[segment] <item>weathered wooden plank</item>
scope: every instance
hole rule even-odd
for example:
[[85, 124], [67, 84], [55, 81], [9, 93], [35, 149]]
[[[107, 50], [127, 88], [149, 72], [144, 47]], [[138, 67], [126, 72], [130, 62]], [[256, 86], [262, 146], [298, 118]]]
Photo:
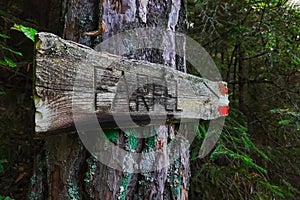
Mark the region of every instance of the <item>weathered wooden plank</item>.
[[166, 122], [181, 122], [199, 119], [210, 120], [226, 115], [226, 107], [228, 103], [227, 87], [225, 82], [214, 82], [174, 70], [161, 65], [140, 61], [130, 60], [103, 52], [97, 52], [90, 48], [73, 42], [64, 40], [55, 35], [48, 33], [39, 33], [36, 45], [35, 70], [35, 101], [36, 113], [35, 117], [36, 127], [36, 133], [48, 132], [74, 128], [74, 117], [88, 127], [90, 119], [96, 116], [102, 128], [115, 128], [121, 126], [132, 126], [160, 124]]

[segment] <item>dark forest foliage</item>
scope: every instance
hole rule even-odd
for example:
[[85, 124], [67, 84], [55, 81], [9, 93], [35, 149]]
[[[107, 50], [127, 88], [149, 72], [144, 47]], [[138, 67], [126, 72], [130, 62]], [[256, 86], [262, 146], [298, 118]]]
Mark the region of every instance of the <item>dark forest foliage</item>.
[[189, 34], [204, 46], [213, 58], [223, 75], [224, 80], [229, 83], [231, 107], [240, 110], [237, 112], [233, 109], [227, 120], [223, 133], [216, 149], [207, 161], [194, 161], [192, 165], [193, 171], [197, 176], [192, 179], [197, 182], [198, 188], [192, 187], [192, 194], [200, 195], [205, 199], [269, 199], [273, 198], [294, 199], [299, 198], [299, 192], [300, 164], [298, 159], [300, 151], [299, 139], [300, 65], [299, 61], [300, 55], [300, 12], [297, 7], [291, 8], [286, 1], [264, 1], [254, 0], [232, 1], [188, 1], [188, 10], [190, 18], [190, 25]]

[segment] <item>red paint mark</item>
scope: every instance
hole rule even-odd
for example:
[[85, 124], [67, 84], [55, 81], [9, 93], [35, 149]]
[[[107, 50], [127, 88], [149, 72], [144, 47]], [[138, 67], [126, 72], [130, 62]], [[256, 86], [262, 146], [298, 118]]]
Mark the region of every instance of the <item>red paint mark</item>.
[[229, 106], [219, 106], [218, 109], [220, 115], [223, 116], [228, 116], [229, 110]]
[[219, 89], [221, 94], [224, 95], [228, 95], [228, 91], [227, 84], [223, 82], [219, 82]]
[[164, 147], [165, 142], [161, 139], [159, 138], [158, 137], [156, 144], [158, 150], [162, 150]]

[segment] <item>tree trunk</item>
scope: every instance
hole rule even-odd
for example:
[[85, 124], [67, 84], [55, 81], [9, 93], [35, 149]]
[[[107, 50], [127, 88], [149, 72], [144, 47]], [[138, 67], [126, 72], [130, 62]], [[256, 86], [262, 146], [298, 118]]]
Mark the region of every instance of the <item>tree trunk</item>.
[[248, 67], [245, 62], [244, 59], [245, 56], [243, 55], [245, 54], [242, 49], [242, 47], [239, 47], [239, 55], [238, 60], [239, 58], [238, 64], [239, 68], [237, 69], [239, 70], [238, 75], [239, 94], [238, 96], [239, 102], [239, 110], [241, 110], [247, 117], [248, 112], [247, 105], [248, 87], [248, 80], [249, 72]]
[[[72, 133], [46, 136], [43, 150], [36, 158], [35, 174], [32, 179], [33, 183], [30, 195], [31, 199], [99, 199], [103, 200], [118, 199], [179, 199], [183, 200], [188, 199], [189, 167], [189, 152], [188, 145], [183, 142], [179, 151], [175, 153], [180, 156], [169, 166], [152, 172], [134, 173], [123, 172], [108, 167], [95, 159], [95, 157], [89, 154], [75, 132]], [[63, 23], [63, 36], [67, 39], [86, 45], [94, 47], [102, 41], [122, 31], [134, 28], [149, 27], [156, 27], [185, 33], [186, 27], [186, 2], [179, 0], [146, 1], [118, 0], [104, 1], [88, 0], [64, 0], [61, 6]], [[176, 125], [168, 126], [162, 124], [161, 126], [132, 130], [134, 132], [154, 132], [153, 137], [147, 138], [132, 138], [137, 141], [137, 145], [131, 146], [132, 136], [126, 131], [119, 130], [118, 138], [116, 143], [121, 147], [137, 153], [162, 150], [162, 158], [167, 160], [169, 156], [164, 146], [172, 140], [177, 132]], [[178, 70], [185, 71], [185, 58], [175, 55], [175, 46], [180, 45], [184, 51], [184, 43], [178, 43], [173, 36], [168, 35], [169, 45], [162, 50], [152, 49], [143, 49], [123, 55], [128, 57], [151, 62], [164, 64]], [[96, 30], [103, 19], [106, 29], [102, 36], [86, 36], [84, 32]], [[187, 124], [180, 134], [186, 135], [192, 131]], [[127, 41], [129, 45], [133, 41]], [[156, 162], [163, 162], [162, 159]]]

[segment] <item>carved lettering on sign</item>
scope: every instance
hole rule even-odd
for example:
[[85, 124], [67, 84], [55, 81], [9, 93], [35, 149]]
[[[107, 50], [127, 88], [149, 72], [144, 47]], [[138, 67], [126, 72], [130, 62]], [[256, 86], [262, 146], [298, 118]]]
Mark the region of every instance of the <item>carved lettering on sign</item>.
[[[145, 75], [141, 75], [137, 74], [137, 87], [132, 93], [129, 98], [129, 110], [132, 112], [147, 112], [156, 111], [156, 106], [158, 110], [159, 109], [163, 109], [168, 112], [176, 111], [177, 112], [183, 111], [177, 107], [177, 83], [175, 80], [167, 82], [159, 78], [151, 77]], [[170, 84], [170, 90], [168, 88]]]
[[145, 113], [157, 111], [176, 112], [181, 112], [182, 110], [178, 108], [177, 81], [175, 80], [169, 80], [167, 81], [161, 78], [148, 76], [143, 74], [131, 74], [133, 73], [126, 74], [122, 73], [116, 74], [112, 71], [107, 70], [105, 71], [100, 68], [95, 68], [94, 72], [95, 96], [95, 107], [96, 111], [110, 111], [108, 110], [119, 112], [132, 112]]
[[100, 67], [95, 67], [94, 70], [94, 76], [95, 96], [95, 107], [96, 111], [100, 111], [105, 112], [111, 110], [113, 104], [112, 100], [118, 93], [116, 94], [117, 87], [119, 81], [122, 76], [122, 72], [120, 71], [108, 70], [104, 70]]

